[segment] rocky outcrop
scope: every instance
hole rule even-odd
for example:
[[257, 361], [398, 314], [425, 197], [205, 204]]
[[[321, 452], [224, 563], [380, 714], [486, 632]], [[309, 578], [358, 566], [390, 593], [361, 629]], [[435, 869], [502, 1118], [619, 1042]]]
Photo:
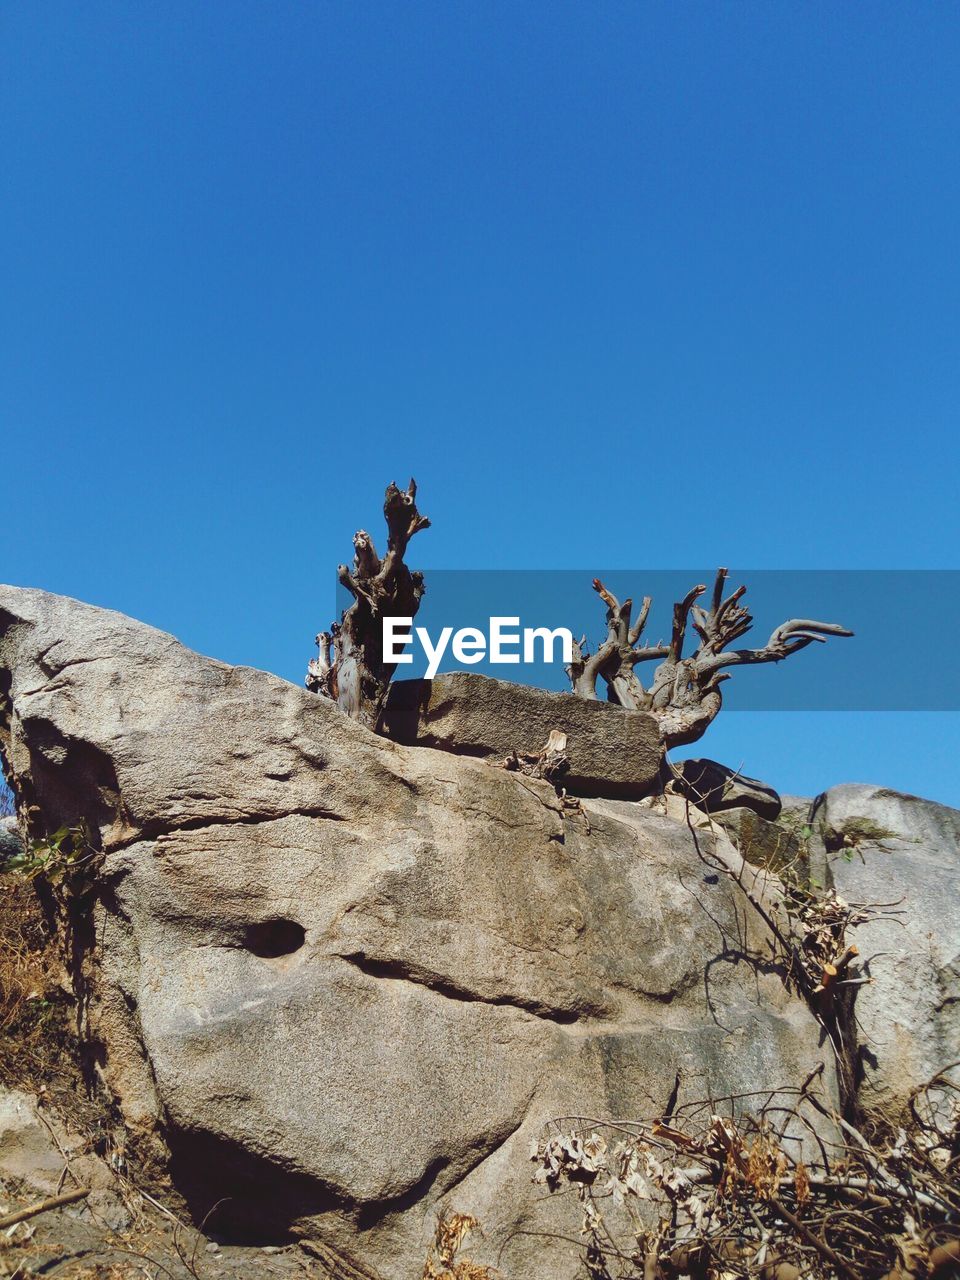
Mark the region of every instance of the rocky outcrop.
[[847, 783], [830, 789], [814, 800], [785, 796], [780, 817], [771, 822], [742, 807], [712, 814], [747, 860], [788, 876], [819, 895], [830, 889], [867, 919], [847, 929], [844, 942], [858, 947], [855, 983], [850, 989], [844, 1032], [859, 1110], [883, 1114], [895, 1124], [913, 1089], [950, 1065], [960, 1084], [960, 952], [960, 810], [877, 786]]
[[500, 764], [512, 753], [533, 755], [543, 750], [552, 729], [566, 733], [569, 768], [561, 781], [570, 794], [611, 798], [640, 798], [657, 787], [664, 749], [656, 719], [646, 712], [628, 711], [605, 702], [585, 700], [570, 693], [554, 693], [462, 671], [437, 676], [434, 680], [399, 681], [390, 686], [381, 724], [382, 731], [395, 741], [440, 749]]
[[[472, 759], [377, 738], [327, 702], [266, 673], [202, 658], [167, 635], [112, 613], [39, 592], [0, 587], [0, 742], [35, 834], [84, 822], [102, 855], [86, 945], [84, 1007], [104, 1079], [134, 1133], [159, 1133], [169, 1149], [173, 1177], [199, 1220], [220, 1200], [210, 1227], [267, 1244], [306, 1234], [346, 1274], [395, 1280], [418, 1273], [441, 1205], [474, 1214], [484, 1223], [486, 1244], [471, 1253], [516, 1280], [573, 1277], [580, 1265], [577, 1245], [547, 1236], [563, 1209], [532, 1187], [527, 1159], [530, 1143], [557, 1114], [626, 1115], [665, 1106], [680, 1071], [682, 1097], [720, 1096], [800, 1081], [830, 1056], [806, 1007], [786, 990], [766, 937], [735, 887], [702, 857], [724, 835], [622, 799], [585, 799], [579, 809], [564, 807], [549, 784]], [[526, 745], [520, 713], [513, 746]]]
[[869, 785], [840, 785], [825, 792], [813, 806], [811, 821], [822, 869], [813, 871], [850, 903], [878, 904], [886, 913], [854, 929], [852, 940], [860, 949], [860, 967], [872, 981], [858, 988], [854, 1009], [861, 1085], [860, 1104], [885, 1110], [893, 1119], [914, 1086], [960, 1058], [960, 811], [933, 802]]

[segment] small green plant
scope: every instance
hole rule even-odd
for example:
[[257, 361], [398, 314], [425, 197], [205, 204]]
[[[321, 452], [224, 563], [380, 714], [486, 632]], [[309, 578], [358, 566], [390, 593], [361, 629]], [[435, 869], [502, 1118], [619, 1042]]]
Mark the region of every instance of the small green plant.
[[81, 898], [92, 883], [90, 873], [99, 855], [91, 846], [84, 824], [64, 826], [45, 839], [31, 841], [25, 850], [9, 859], [6, 865], [8, 871], [32, 880], [42, 879], [50, 888], [66, 897]]

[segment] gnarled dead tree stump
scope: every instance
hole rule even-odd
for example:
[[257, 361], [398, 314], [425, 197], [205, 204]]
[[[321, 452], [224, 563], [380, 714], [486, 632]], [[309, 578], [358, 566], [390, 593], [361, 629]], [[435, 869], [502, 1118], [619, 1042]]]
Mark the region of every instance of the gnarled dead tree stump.
[[[705, 584], [696, 585], [674, 608], [670, 644], [640, 645], [652, 601], [644, 597], [636, 621], [632, 620], [632, 599], [621, 602], [596, 578], [592, 584], [607, 606], [607, 639], [590, 655], [583, 639], [574, 647], [573, 660], [568, 670], [576, 695], [591, 700], [598, 699], [597, 680], [605, 681], [608, 699], [628, 709], [649, 711], [657, 718], [666, 747], [685, 745], [699, 740], [722, 706], [721, 683], [730, 677], [725, 667], [780, 661], [814, 642], [823, 643], [827, 636], [853, 636], [851, 631], [837, 624], [804, 619], [788, 620], [775, 629], [764, 648], [729, 650], [729, 646], [751, 629], [753, 620], [747, 608], [739, 603], [746, 590], [743, 585], [724, 598], [727, 570], [721, 567], [717, 573], [708, 610], [695, 603], [707, 589]], [[643, 686], [635, 670], [639, 663], [661, 659], [649, 688]], [[688, 620], [699, 637], [699, 645], [691, 657], [682, 656]]]
[[416, 509], [416, 482], [412, 479], [406, 491], [391, 483], [385, 493], [384, 514], [388, 530], [387, 550], [382, 562], [369, 534], [360, 529], [353, 538], [355, 553], [352, 569], [342, 563], [338, 568], [339, 580], [353, 596], [353, 603], [329, 631], [318, 634], [319, 656], [310, 662], [305, 683], [308, 689], [333, 699], [349, 715], [375, 731], [390, 680], [397, 664], [383, 661], [382, 621], [385, 616], [414, 617], [424, 592], [423, 573], [410, 570], [403, 560], [410, 539], [431, 522]]
[[[575, 694], [587, 700], [598, 700], [598, 679], [606, 683], [607, 699], [629, 710], [645, 710], [655, 715], [666, 747], [689, 744], [700, 738], [722, 707], [721, 685], [732, 666], [779, 661], [828, 636], [851, 636], [853, 632], [837, 624], [797, 618], [779, 625], [761, 649], [730, 649], [731, 645], [751, 629], [753, 618], [740, 602], [747, 588], [741, 586], [724, 598], [728, 570], [721, 568], [717, 573], [708, 609], [696, 603], [708, 588], [698, 584], [674, 605], [670, 643], [641, 644], [652, 600], [645, 596], [635, 620], [631, 598], [621, 602], [596, 578], [592, 585], [606, 605], [607, 637], [594, 654], [589, 653], [584, 639], [574, 646], [569, 672]], [[338, 566], [338, 577], [354, 599], [338, 623], [316, 637], [320, 655], [309, 663], [307, 688], [332, 699], [349, 715], [376, 732], [395, 661], [385, 661], [383, 650], [383, 618], [415, 617], [424, 591], [423, 574], [410, 570], [403, 560], [410, 538], [431, 523], [417, 510], [415, 480], [403, 491], [392, 482], [385, 492], [384, 514], [388, 529], [387, 550], [382, 562], [368, 533], [360, 529], [354, 537], [354, 567]], [[638, 664], [659, 659], [650, 688], [645, 688], [637, 674]], [[683, 653], [688, 621], [700, 638], [696, 650], [686, 658]]]

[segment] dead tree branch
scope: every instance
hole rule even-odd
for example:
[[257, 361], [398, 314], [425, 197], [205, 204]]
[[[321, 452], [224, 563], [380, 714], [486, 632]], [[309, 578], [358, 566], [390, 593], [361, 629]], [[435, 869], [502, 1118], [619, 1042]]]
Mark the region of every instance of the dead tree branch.
[[[605, 681], [608, 699], [630, 710], [647, 710], [657, 718], [667, 747], [690, 744], [700, 738], [722, 707], [721, 683], [729, 677], [728, 667], [781, 661], [814, 642], [823, 643], [830, 636], [852, 637], [853, 632], [840, 625], [805, 619], [788, 620], [774, 630], [765, 646], [753, 650], [729, 648], [752, 628], [753, 617], [740, 602], [747, 589], [742, 585], [725, 598], [724, 593], [728, 571], [721, 567], [716, 576], [708, 609], [696, 603], [708, 588], [698, 583], [674, 607], [670, 644], [639, 647], [650, 608], [650, 597], [645, 597], [636, 623], [631, 625], [632, 600], [620, 601], [596, 578], [592, 585], [606, 605], [607, 637], [594, 654], [589, 654], [584, 641], [575, 647], [569, 673], [575, 694], [586, 699], [597, 699], [597, 679]], [[662, 658], [647, 689], [636, 673], [638, 663]], [[688, 623], [698, 635], [698, 646], [691, 656], [683, 657]]]
[[385, 617], [414, 617], [424, 592], [423, 574], [410, 570], [403, 560], [411, 537], [430, 526], [430, 520], [419, 513], [416, 503], [417, 486], [413, 478], [405, 491], [391, 483], [386, 490], [383, 510], [388, 532], [387, 551], [381, 561], [371, 536], [361, 529], [355, 535], [353, 566], [338, 565], [338, 579], [353, 597], [353, 603], [345, 610], [339, 623], [317, 636], [318, 657], [310, 662], [305, 683], [308, 689], [334, 700], [346, 713], [372, 729], [376, 729], [388, 685], [397, 665], [384, 659], [382, 639], [382, 622]]
[[530, 1153], [537, 1167], [533, 1178], [552, 1192], [571, 1192], [580, 1211], [582, 1246], [596, 1276], [648, 1280], [800, 1280], [948, 1280], [960, 1254], [957, 1148], [960, 1120], [955, 1081], [945, 1070], [917, 1092], [917, 1105], [891, 1138], [873, 1146], [858, 1133], [854, 1145], [845, 1139], [846, 1124], [813, 1088], [822, 1067], [798, 1087], [773, 1087], [758, 1094], [680, 1101], [668, 1122], [654, 1118], [608, 1121], [562, 1118], [553, 1121]]
[[79, 1188], [70, 1192], [48, 1198], [25, 1207], [6, 1214], [0, 1217], [0, 1229], [4, 1229], [49, 1211], [76, 1203], [88, 1197], [90, 1193], [89, 1188]]

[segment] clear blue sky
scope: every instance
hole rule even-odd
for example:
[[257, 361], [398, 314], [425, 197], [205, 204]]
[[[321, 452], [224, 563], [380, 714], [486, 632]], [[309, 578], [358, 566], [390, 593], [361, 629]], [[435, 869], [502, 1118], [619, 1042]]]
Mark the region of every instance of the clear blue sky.
[[[2, 331], [0, 397], [5, 469], [2, 579], [66, 593], [143, 618], [213, 656], [268, 668], [297, 681], [333, 606], [333, 571], [358, 525], [377, 530], [383, 485], [415, 472], [433, 528], [416, 540], [423, 567], [580, 567], [728, 563], [769, 568], [957, 567], [960, 10], [955, 5], [463, 3], [365, 4], [21, 3], [0, 13]], [[873, 780], [960, 804], [958, 715], [728, 714], [698, 747], [789, 790], [811, 792], [841, 780]], [[940, 662], [951, 639], [891, 607], [891, 636], [903, 661]]]

